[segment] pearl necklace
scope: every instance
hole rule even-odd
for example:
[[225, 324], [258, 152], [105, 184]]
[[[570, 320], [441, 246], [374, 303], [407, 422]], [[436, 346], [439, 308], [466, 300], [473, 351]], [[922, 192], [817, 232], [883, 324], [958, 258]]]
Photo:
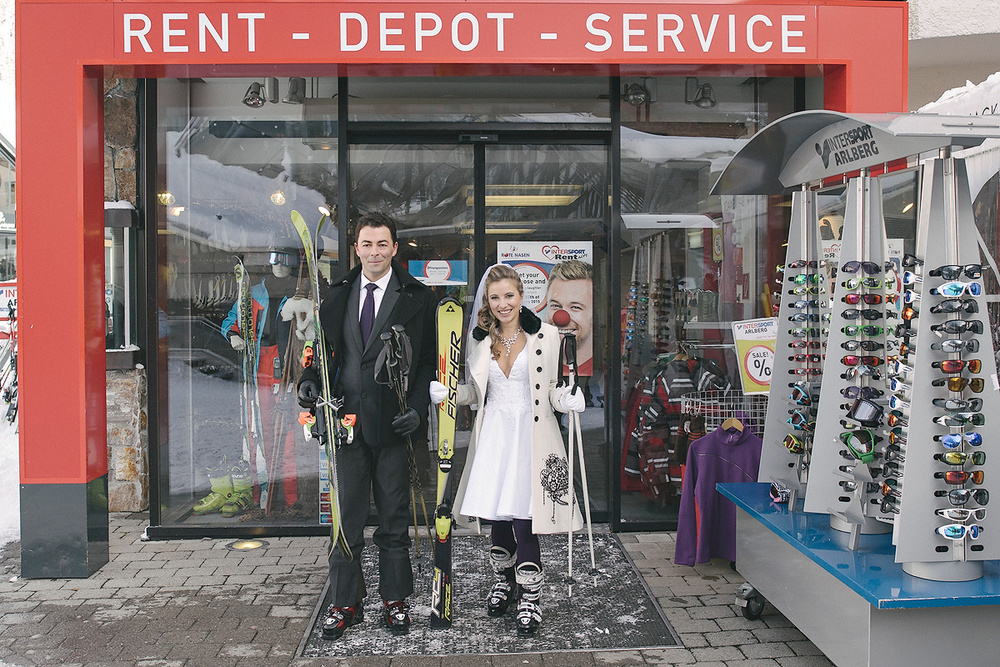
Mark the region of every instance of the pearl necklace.
[[513, 336], [509, 339], [504, 337], [498, 333], [499, 341], [503, 344], [506, 349], [506, 356], [509, 357], [510, 355], [511, 349], [518, 339], [522, 331], [523, 330], [519, 327]]

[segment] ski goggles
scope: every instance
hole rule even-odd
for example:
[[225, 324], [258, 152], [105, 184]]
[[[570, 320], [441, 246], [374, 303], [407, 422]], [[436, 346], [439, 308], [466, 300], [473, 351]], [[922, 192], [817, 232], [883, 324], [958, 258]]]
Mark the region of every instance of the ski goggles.
[[790, 453], [797, 455], [804, 453], [805, 447], [803, 440], [793, 434], [787, 434], [783, 440], [783, 444]]
[[967, 282], [954, 281], [952, 282], [947, 282], [930, 290], [930, 294], [938, 296], [953, 297], [959, 297], [967, 293], [973, 296], [979, 296], [982, 292], [982, 287], [981, 283], [975, 282]]
[[842, 396], [849, 399], [855, 399], [860, 398], [869, 399], [880, 398], [884, 393], [875, 387], [863, 387], [851, 385], [843, 388], [841, 391]]
[[965, 509], [967, 508], [943, 508], [935, 510], [935, 514], [951, 521], [964, 523], [970, 520], [975, 520], [979, 521], [985, 519], [986, 513], [985, 508]]
[[874, 447], [882, 439], [869, 429], [858, 429], [856, 430], [842, 432], [839, 437], [854, 458], [863, 463], [871, 463], [875, 457]]
[[863, 335], [871, 337], [881, 336], [884, 331], [883, 327], [876, 325], [846, 325], [840, 330], [848, 336], [854, 336]]
[[840, 270], [845, 273], [853, 274], [862, 271], [866, 274], [873, 275], [880, 273], [884, 270], [891, 270], [892, 266], [889, 262], [885, 266], [869, 261], [848, 261], [843, 264]]
[[952, 281], [960, 278], [964, 275], [968, 279], [977, 279], [982, 276], [983, 266], [979, 264], [969, 264], [967, 265], [946, 265], [927, 271], [928, 276], [941, 277], [946, 280]]
[[870, 277], [866, 277], [864, 278], [854, 278], [848, 279], [842, 282], [841, 285], [842, 286], [849, 290], [857, 289], [862, 287], [870, 289], [877, 289], [882, 287], [883, 282], [880, 278]]
[[983, 426], [985, 423], [985, 417], [983, 413], [979, 412], [954, 412], [944, 416], [935, 417], [933, 420], [935, 424], [951, 427], [963, 427], [967, 425], [978, 426]]
[[967, 314], [975, 314], [979, 312], [979, 307], [976, 301], [969, 299], [962, 299], [957, 298], [953, 299], [946, 299], [935, 305], [930, 308], [930, 312], [935, 314], [963, 312]]
[[973, 393], [981, 393], [984, 389], [985, 383], [983, 378], [967, 378], [960, 376], [952, 376], [950, 377], [933, 379], [931, 383], [934, 387], [947, 386], [949, 391], [958, 392], [964, 390], [967, 386]]
[[797, 285], [804, 285], [808, 283], [818, 284], [823, 280], [824, 276], [820, 274], [811, 274], [802, 273], [789, 277], [789, 280]]
[[823, 293], [822, 286], [808, 286], [802, 285], [789, 290], [788, 293], [791, 295], [818, 295]]
[[989, 492], [985, 489], [954, 489], [949, 491], [935, 491], [935, 497], [946, 497], [952, 505], [961, 506], [966, 504], [971, 500], [982, 506], [987, 505], [989, 501]]
[[966, 332], [970, 332], [976, 334], [982, 334], [984, 331], [982, 320], [960, 320], [956, 319], [947, 321], [941, 324], [932, 325], [930, 329], [940, 335], [944, 333], [951, 334], [961, 334]]
[[963, 445], [963, 443], [976, 447], [981, 446], [983, 441], [981, 433], [975, 432], [969, 432], [965, 433], [954, 433], [943, 435], [937, 435], [933, 437], [933, 441], [941, 442], [946, 448], [954, 449]]
[[794, 340], [789, 343], [789, 347], [802, 349], [807, 348], [818, 349], [823, 346], [823, 342], [819, 341]]
[[809, 406], [819, 399], [818, 394], [814, 394], [810, 391], [807, 391], [803, 388], [798, 386], [794, 386], [789, 396], [789, 400], [798, 405]]
[[978, 352], [980, 348], [980, 344], [979, 339], [974, 338], [967, 341], [960, 339], [951, 339], [945, 340], [940, 343], [932, 343], [931, 349], [952, 353], [967, 351], [974, 353]]
[[271, 265], [279, 265], [291, 267], [297, 267], [299, 264], [299, 258], [298, 253], [293, 254], [285, 251], [270, 251], [268, 262]]
[[960, 541], [968, 537], [974, 540], [978, 538], [984, 527], [977, 524], [962, 524], [954, 523], [936, 528], [935, 532], [939, 535], [947, 539], [954, 541]]
[[843, 348], [850, 351], [861, 349], [865, 351], [876, 351], [883, 348], [885, 346], [880, 342], [872, 340], [848, 340], [841, 344]]
[[966, 367], [972, 374], [978, 374], [981, 370], [983, 362], [979, 359], [964, 360], [960, 359], [948, 359], [950, 360], [936, 361], [931, 363], [931, 368], [937, 368], [946, 373], [957, 373], [962, 372]]
[[860, 355], [846, 355], [841, 358], [841, 363], [847, 366], [855, 366], [861, 364], [872, 366], [877, 366], [883, 364], [883, 360], [879, 357], [872, 355], [858, 356]]
[[798, 322], [806, 322], [804, 321], [818, 322], [823, 321], [828, 322], [830, 319], [830, 313], [795, 313], [788, 317], [789, 321]]
[[864, 319], [870, 321], [880, 319], [884, 316], [882, 312], [874, 309], [846, 309], [840, 313], [842, 318], [850, 320]]
[[846, 415], [849, 419], [857, 421], [863, 426], [869, 428], [877, 426], [881, 423], [884, 410], [882, 406], [870, 400], [862, 398], [857, 398], [851, 405], [846, 408], [848, 411]]
[[881, 304], [883, 301], [883, 296], [880, 294], [867, 293], [863, 294], [855, 293], [847, 293], [841, 300], [846, 303], [853, 305], [858, 304], [862, 302], [869, 305]]
[[790, 418], [785, 422], [791, 425], [796, 429], [800, 430], [811, 431], [815, 429], [816, 422], [800, 411], [797, 410], [792, 413]]
[[984, 482], [985, 474], [982, 470], [971, 471], [959, 470], [951, 470], [942, 472], [934, 472], [934, 479], [943, 479], [947, 484], [958, 485], [962, 485], [971, 481], [973, 484], [980, 485]]
[[983, 399], [979, 398], [967, 399], [935, 398], [931, 401], [934, 406], [940, 407], [950, 411], [970, 411], [977, 412], [981, 410], [983, 406]]
[[967, 462], [979, 466], [984, 465], [986, 460], [986, 455], [985, 451], [965, 452], [950, 451], [935, 454], [934, 458], [948, 465], [965, 465]]

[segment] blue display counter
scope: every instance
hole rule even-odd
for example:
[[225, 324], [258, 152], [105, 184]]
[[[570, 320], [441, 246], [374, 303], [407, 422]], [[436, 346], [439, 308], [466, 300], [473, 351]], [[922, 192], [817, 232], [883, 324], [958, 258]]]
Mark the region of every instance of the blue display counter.
[[939, 582], [908, 576], [896, 562], [890, 534], [861, 536], [857, 551], [847, 549], [849, 535], [830, 528], [830, 515], [805, 513], [771, 502], [768, 484], [719, 484], [717, 489], [737, 505], [737, 571], [838, 666], [918, 667], [924, 665], [951, 664], [995, 666], [1000, 664], [1000, 562], [986, 561], [982, 579], [964, 582]]

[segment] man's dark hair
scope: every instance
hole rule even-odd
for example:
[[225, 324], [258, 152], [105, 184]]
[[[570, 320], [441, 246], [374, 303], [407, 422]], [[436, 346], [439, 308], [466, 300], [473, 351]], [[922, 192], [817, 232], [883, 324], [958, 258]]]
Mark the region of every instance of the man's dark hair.
[[355, 239], [362, 228], [367, 227], [377, 228], [382, 227], [388, 228], [390, 232], [393, 244], [397, 244], [397, 229], [395, 221], [389, 216], [379, 212], [371, 212], [363, 215], [358, 219], [355, 232]]

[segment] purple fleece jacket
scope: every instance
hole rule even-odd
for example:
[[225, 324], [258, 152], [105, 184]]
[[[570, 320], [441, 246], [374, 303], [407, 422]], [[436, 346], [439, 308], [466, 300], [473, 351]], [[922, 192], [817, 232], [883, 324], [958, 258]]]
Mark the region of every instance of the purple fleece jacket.
[[707, 562], [715, 556], [736, 561], [736, 506], [716, 491], [716, 483], [756, 482], [759, 469], [762, 441], [747, 428], [741, 432], [727, 432], [719, 428], [692, 443], [689, 448], [679, 510], [674, 563], [684, 565], [693, 565]]

